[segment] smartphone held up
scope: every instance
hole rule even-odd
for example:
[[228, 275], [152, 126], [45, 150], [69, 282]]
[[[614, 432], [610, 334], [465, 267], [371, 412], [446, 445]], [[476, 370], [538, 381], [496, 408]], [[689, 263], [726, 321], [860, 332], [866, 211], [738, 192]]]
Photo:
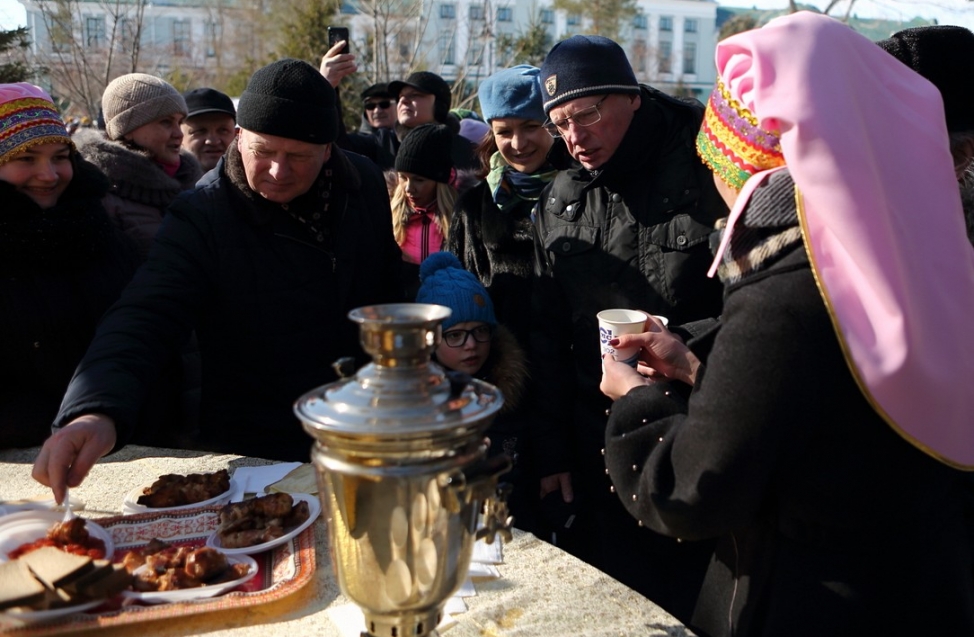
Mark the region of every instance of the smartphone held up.
[[349, 54], [349, 44], [350, 40], [349, 29], [345, 27], [330, 26], [327, 28], [328, 40], [328, 45], [329, 51], [336, 43], [344, 41], [346, 43], [339, 52], [341, 54]]

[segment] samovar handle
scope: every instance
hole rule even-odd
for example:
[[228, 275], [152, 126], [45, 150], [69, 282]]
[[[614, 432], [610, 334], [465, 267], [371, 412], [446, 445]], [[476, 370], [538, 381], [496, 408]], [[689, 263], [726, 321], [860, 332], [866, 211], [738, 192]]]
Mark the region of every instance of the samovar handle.
[[487, 544], [492, 544], [498, 532], [505, 543], [512, 541], [513, 537], [512, 530], [514, 518], [509, 513], [507, 501], [512, 489], [512, 485], [508, 483], [499, 484], [493, 497], [487, 498], [484, 503], [484, 526], [477, 531], [475, 539], [484, 539]]
[[332, 363], [332, 368], [340, 379], [349, 378], [355, 374], [356, 359], [352, 357], [341, 357]]

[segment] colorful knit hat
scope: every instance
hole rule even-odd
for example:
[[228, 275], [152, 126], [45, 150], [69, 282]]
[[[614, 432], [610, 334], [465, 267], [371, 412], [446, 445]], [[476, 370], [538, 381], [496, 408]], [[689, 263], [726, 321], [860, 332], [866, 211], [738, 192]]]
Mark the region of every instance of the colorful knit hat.
[[785, 165], [777, 132], [762, 129], [754, 115], [730, 95], [722, 81], [718, 80], [718, 84], [709, 98], [701, 129], [697, 138], [697, 152], [705, 164], [727, 184], [736, 191], [740, 191], [749, 177], [758, 172]]
[[0, 165], [4, 164], [20, 152], [33, 146], [52, 143], [68, 144], [73, 149], [75, 148], [51, 97], [42, 89], [29, 83], [21, 82], [9, 84], [0, 84]]

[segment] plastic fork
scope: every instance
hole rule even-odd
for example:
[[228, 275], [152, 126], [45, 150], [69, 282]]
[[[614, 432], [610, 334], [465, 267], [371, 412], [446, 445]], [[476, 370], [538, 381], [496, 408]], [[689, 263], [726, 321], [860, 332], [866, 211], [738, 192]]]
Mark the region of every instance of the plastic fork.
[[71, 506], [70, 495], [68, 487], [65, 487], [65, 493], [63, 501], [64, 512], [64, 516], [62, 522], [67, 522], [73, 518], [74, 516]]

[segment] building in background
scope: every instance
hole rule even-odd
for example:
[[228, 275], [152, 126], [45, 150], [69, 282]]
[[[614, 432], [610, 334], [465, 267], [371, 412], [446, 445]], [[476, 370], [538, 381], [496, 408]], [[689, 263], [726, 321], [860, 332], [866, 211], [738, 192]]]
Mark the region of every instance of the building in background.
[[[453, 83], [465, 83], [474, 90], [481, 80], [498, 70], [517, 63], [540, 64], [543, 54], [556, 42], [575, 34], [596, 33], [592, 17], [555, 8], [551, 3], [502, 0], [425, 0], [421, 3], [397, 2], [400, 12], [383, 13], [395, 0], [347, 0], [342, 9], [342, 19], [351, 30], [352, 40], [368, 51], [382, 49], [392, 53], [383, 58], [375, 55], [376, 65], [370, 68], [378, 81], [404, 76], [412, 69], [430, 69]], [[705, 97], [713, 87], [716, 77], [712, 59], [716, 41], [717, 2], [710, 0], [637, 0], [635, 16], [620, 20], [615, 38], [626, 51], [638, 79], [670, 93]], [[527, 50], [515, 43], [527, 41]]]

